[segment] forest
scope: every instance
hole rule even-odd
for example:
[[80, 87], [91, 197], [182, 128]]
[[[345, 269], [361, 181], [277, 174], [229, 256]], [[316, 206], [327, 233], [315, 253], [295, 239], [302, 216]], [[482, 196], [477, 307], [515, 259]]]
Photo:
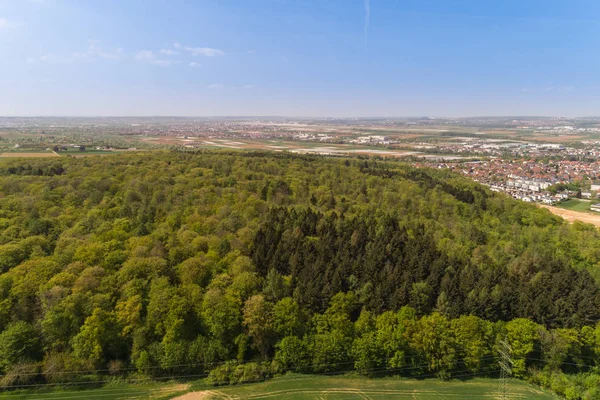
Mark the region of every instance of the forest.
[[290, 371], [313, 373], [355, 372], [371, 376], [393, 375], [443, 378], [498, 375], [500, 349], [509, 349], [514, 376], [548, 387], [569, 399], [600, 398], [600, 232], [590, 224], [568, 223], [541, 208], [515, 200], [448, 171], [416, 168], [397, 161], [360, 158], [337, 158], [269, 152], [157, 151], [81, 158], [0, 160], [0, 385], [5, 388], [29, 388], [106, 382], [110, 379], [207, 377], [216, 385], [257, 381]]

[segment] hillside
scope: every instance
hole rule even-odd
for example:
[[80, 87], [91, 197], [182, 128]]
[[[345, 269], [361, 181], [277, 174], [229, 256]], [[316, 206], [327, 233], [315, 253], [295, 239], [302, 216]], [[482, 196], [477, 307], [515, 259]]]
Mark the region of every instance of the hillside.
[[554, 387], [552, 379], [570, 380], [583, 393], [592, 389], [562, 373], [586, 373], [600, 363], [600, 235], [594, 227], [578, 223], [570, 225], [546, 210], [516, 201], [446, 171], [418, 169], [396, 162], [367, 159], [339, 159], [271, 153], [155, 153], [98, 157], [0, 161], [0, 366], [3, 386], [41, 385], [101, 381], [136, 375], [157, 377], [210, 376], [211, 382], [221, 384], [259, 380], [290, 370], [313, 373], [356, 370], [366, 375], [453, 376], [465, 371], [492, 376], [498, 373], [497, 352], [500, 341], [506, 339], [512, 348], [515, 375], [563, 391], [571, 384]]

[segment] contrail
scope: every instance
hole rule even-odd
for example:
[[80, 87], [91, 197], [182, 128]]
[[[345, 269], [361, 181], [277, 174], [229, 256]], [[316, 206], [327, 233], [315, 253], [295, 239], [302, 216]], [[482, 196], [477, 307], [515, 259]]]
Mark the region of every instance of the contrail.
[[368, 32], [370, 20], [370, 0], [364, 0], [365, 17], [364, 26], [364, 35], [365, 49], [367, 48], [368, 38]]

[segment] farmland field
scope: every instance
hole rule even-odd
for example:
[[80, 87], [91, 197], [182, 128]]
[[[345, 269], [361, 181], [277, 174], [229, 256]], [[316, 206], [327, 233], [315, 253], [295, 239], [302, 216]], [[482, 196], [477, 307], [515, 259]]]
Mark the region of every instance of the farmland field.
[[[371, 146], [352, 144], [345, 144], [315, 141], [297, 141], [266, 139], [255, 140], [241, 139], [234, 140], [197, 138], [150, 138], [143, 140], [148, 143], [159, 144], [184, 145], [193, 146], [197, 148], [212, 149], [223, 149], [264, 150], [280, 152], [285, 151], [293, 153], [349, 156], [350, 155], [393, 157], [422, 156], [426, 156], [424, 152], [401, 149], [391, 149], [381, 146]], [[432, 157], [438, 157], [441, 155], [429, 155]], [[457, 158], [463, 158], [459, 156], [453, 156]]]
[[59, 156], [53, 152], [49, 151], [43, 151], [37, 152], [33, 151], [21, 152], [16, 151], [12, 152], [8, 152], [0, 153], [0, 158], [36, 158], [55, 157]]
[[[499, 380], [478, 378], [463, 381], [455, 380], [447, 382], [436, 379], [419, 380], [400, 378], [386, 378], [372, 379], [354, 376], [325, 377], [310, 375], [291, 374], [260, 383], [219, 387], [211, 387], [203, 380], [188, 384], [174, 383], [114, 384], [103, 388], [84, 390], [67, 389], [54, 391], [6, 392], [0, 395], [0, 399], [36, 399], [40, 400], [63, 399], [166, 399], [184, 400], [235, 399], [271, 399], [292, 400], [325, 399], [329, 400], [374, 399], [416, 399], [421, 400], [445, 398], [494, 398], [498, 396]], [[521, 381], [511, 380], [508, 384], [509, 399], [558, 399], [554, 395]]]

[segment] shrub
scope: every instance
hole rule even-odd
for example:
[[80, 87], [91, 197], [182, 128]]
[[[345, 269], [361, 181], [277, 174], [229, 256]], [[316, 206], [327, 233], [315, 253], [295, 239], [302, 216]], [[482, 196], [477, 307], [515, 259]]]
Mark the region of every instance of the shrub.
[[22, 362], [11, 367], [0, 380], [0, 386], [3, 387], [19, 386], [32, 384], [41, 379], [41, 364], [38, 362]]
[[209, 383], [216, 386], [225, 385], [229, 384], [232, 376], [237, 366], [237, 361], [229, 361], [218, 367], [210, 371], [208, 378]]
[[108, 364], [108, 370], [110, 375], [114, 376], [118, 376], [123, 374], [125, 366], [124, 362], [120, 360], [110, 360]]
[[92, 373], [94, 369], [94, 365], [91, 361], [79, 359], [67, 353], [51, 353], [46, 355], [42, 368], [43, 376], [47, 383], [53, 383], [51, 384], [89, 380], [83, 377], [86, 374]]

